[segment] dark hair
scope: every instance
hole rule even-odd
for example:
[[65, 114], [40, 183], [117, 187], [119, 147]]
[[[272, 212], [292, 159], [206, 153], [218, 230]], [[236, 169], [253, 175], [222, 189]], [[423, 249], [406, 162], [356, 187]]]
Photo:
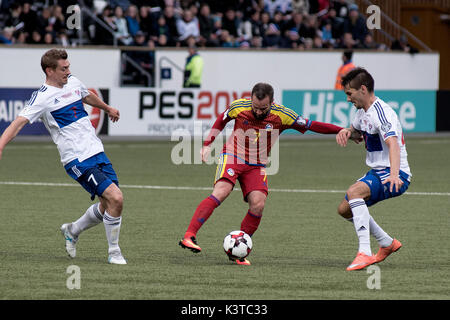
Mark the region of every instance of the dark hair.
[[347, 51], [344, 51], [343, 55], [348, 59], [346, 60], [350, 60], [352, 59], [353, 51], [351, 50], [346, 50]]
[[259, 100], [261, 100], [268, 96], [271, 102], [273, 101], [274, 91], [271, 85], [266, 83], [257, 83], [253, 88], [251, 93], [252, 97], [255, 96]]
[[44, 54], [41, 59], [41, 67], [45, 74], [46, 72], [46, 68], [50, 68], [55, 69], [58, 65], [58, 60], [66, 60], [68, 56], [67, 52], [63, 49], [51, 49]]
[[362, 85], [366, 86], [369, 92], [373, 92], [374, 90], [374, 80], [372, 76], [363, 68], [358, 67], [352, 70], [345, 75], [342, 79], [341, 83], [344, 88], [347, 84], [352, 88], [355, 89], [359, 89]]

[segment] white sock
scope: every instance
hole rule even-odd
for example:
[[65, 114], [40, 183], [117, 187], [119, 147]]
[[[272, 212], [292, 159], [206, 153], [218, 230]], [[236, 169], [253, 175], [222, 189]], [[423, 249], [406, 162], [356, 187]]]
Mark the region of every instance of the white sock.
[[393, 238], [390, 237], [375, 221], [372, 216], [369, 215], [370, 218], [369, 223], [370, 232], [376, 239], [380, 246], [381, 247], [387, 247], [392, 244]]
[[70, 232], [75, 236], [77, 236], [82, 232], [102, 222], [103, 221], [103, 217], [99, 210], [99, 203], [96, 203], [88, 208], [86, 211], [79, 219], [72, 223], [72, 228], [71, 226]]
[[370, 244], [370, 230], [369, 225], [370, 215], [367, 207], [364, 200], [361, 198], [353, 199], [348, 201], [353, 214], [353, 222], [359, 241], [359, 249], [358, 251], [370, 256], [372, 255]]
[[[370, 217], [369, 222], [370, 234], [375, 237], [380, 247], [387, 247], [391, 245], [393, 241], [393, 238], [388, 235], [375, 221], [371, 215], [368, 216]], [[348, 221], [352, 223], [353, 223], [353, 216], [352, 218], [346, 219]]]
[[117, 217], [113, 217], [111, 216], [105, 211], [104, 215], [103, 216], [103, 222], [105, 227], [106, 235], [109, 247], [108, 253], [110, 254], [115, 253], [120, 253], [120, 249], [118, 244], [119, 240], [120, 228], [122, 219], [121, 216]]

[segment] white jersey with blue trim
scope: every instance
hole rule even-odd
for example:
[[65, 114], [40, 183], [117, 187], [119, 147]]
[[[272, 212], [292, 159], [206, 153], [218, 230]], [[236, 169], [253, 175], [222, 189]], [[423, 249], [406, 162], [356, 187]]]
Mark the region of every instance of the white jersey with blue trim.
[[389, 137], [396, 136], [400, 149], [400, 169], [411, 176], [411, 173], [407, 158], [407, 154], [401, 125], [397, 115], [393, 109], [386, 103], [377, 97], [375, 101], [366, 112], [363, 108], [358, 110], [352, 124], [352, 126], [363, 134], [367, 152], [366, 157], [366, 164], [373, 169], [380, 170], [390, 166], [389, 154], [389, 150], [385, 142]]
[[103, 144], [97, 136], [87, 113], [84, 108], [82, 99], [90, 94], [85, 85], [75, 77], [70, 75], [67, 83], [61, 89], [44, 83], [39, 90], [34, 92], [24, 109], [18, 115], [26, 118], [32, 123], [39, 119], [44, 123], [58, 149], [63, 166], [73, 160], [77, 159], [81, 162], [94, 155], [104, 151]]

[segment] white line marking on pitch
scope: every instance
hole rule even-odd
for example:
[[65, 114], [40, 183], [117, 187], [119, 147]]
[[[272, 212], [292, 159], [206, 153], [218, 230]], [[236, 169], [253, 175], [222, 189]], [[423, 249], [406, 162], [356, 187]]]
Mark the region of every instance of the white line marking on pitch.
[[[120, 185], [121, 188], [140, 189], [172, 190], [186, 190], [190, 191], [207, 190], [212, 190], [212, 187], [199, 187], [177, 186], [136, 185]], [[0, 181], [0, 185], [6, 185], [37, 186], [60, 187], [77, 187], [80, 185], [73, 183], [57, 183], [35, 182], [28, 182]], [[345, 193], [345, 190], [324, 190], [302, 189], [280, 189], [272, 188], [268, 190], [271, 192], [300, 193]], [[406, 192], [405, 195], [414, 195], [437, 196], [450, 196], [450, 192]], [[233, 190], [240, 190], [238, 187]]]

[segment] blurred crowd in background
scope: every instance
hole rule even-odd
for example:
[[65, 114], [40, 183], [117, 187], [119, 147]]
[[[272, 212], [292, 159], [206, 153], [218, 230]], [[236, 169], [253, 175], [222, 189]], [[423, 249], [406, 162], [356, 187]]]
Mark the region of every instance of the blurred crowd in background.
[[[174, 47], [187, 46], [194, 43], [199, 47], [254, 48], [327, 49], [337, 49], [408, 50], [407, 39], [399, 39], [389, 49], [385, 44], [376, 43], [371, 32], [367, 29], [364, 17], [356, 4], [347, 0], [229, 0], [225, 1], [213, 0], [208, 1], [188, 0], [86, 0], [82, 1], [60, 0], [49, 1], [0, 0], [0, 43], [11, 44], [41, 44], [70, 46], [83, 45], [110, 45], [158, 47]], [[82, 14], [81, 29], [67, 28], [67, 19], [73, 11], [67, 9], [76, 3], [90, 11], [92, 15]]]

